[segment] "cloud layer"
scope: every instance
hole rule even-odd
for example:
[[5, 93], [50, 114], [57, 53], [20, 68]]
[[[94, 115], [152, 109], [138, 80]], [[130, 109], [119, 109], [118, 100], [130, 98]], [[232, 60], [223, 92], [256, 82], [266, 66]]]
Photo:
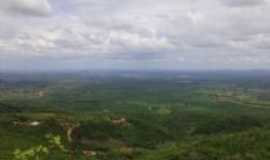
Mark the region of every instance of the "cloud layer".
[[10, 0], [0, 2], [0, 69], [76, 69], [95, 69], [99, 68], [112, 69], [260, 69], [270, 69], [270, 15], [270, 3], [266, 0], [144, 0], [98, 0]]

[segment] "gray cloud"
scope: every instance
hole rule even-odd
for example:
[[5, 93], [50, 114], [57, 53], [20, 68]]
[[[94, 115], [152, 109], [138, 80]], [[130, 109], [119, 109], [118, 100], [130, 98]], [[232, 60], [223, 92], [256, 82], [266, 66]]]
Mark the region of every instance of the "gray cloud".
[[224, 4], [231, 7], [245, 7], [256, 6], [265, 4], [267, 2], [264, 0], [221, 0], [223, 4]]
[[0, 9], [4, 10], [4, 12], [18, 15], [22, 15], [39, 16], [48, 16], [51, 12], [52, 9], [48, 1], [46, 0], [7, 0], [9, 1], [4, 1], [0, 2]]

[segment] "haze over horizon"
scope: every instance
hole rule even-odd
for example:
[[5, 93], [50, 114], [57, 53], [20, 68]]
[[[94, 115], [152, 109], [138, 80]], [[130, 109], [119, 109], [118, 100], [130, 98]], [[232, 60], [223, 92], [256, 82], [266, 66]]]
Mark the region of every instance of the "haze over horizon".
[[0, 2], [0, 71], [17, 70], [31, 71], [36, 70], [92, 70], [96, 69], [115, 70], [221, 70], [227, 69], [232, 70], [243, 70], [270, 69], [270, 0], [147, 0], [31, 0], [9, 0]]

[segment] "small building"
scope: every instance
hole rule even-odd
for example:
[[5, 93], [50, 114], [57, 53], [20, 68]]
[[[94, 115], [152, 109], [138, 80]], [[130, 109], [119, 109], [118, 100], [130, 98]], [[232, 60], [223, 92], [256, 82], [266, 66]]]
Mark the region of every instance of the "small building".
[[38, 121], [34, 121], [29, 123], [30, 126], [35, 126], [33, 127], [38, 126], [40, 125], [40, 122]]
[[27, 121], [23, 122], [19, 121], [15, 121], [12, 123], [16, 126], [32, 127], [35, 127], [40, 125], [40, 122], [38, 121]]
[[128, 122], [126, 118], [121, 118], [119, 119], [114, 119], [112, 120], [112, 124], [120, 126], [127, 126], [128, 124]]
[[98, 154], [94, 151], [90, 150], [83, 150], [82, 153], [87, 157], [92, 157], [97, 155]]

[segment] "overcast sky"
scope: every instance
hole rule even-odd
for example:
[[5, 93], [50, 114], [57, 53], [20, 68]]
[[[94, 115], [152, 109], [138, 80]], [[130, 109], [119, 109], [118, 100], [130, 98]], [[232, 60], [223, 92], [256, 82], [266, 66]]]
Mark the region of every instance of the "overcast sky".
[[0, 0], [0, 70], [60, 70], [123, 69], [178, 69], [182, 70], [195, 69], [270, 69], [270, 0], [265, 0]]

